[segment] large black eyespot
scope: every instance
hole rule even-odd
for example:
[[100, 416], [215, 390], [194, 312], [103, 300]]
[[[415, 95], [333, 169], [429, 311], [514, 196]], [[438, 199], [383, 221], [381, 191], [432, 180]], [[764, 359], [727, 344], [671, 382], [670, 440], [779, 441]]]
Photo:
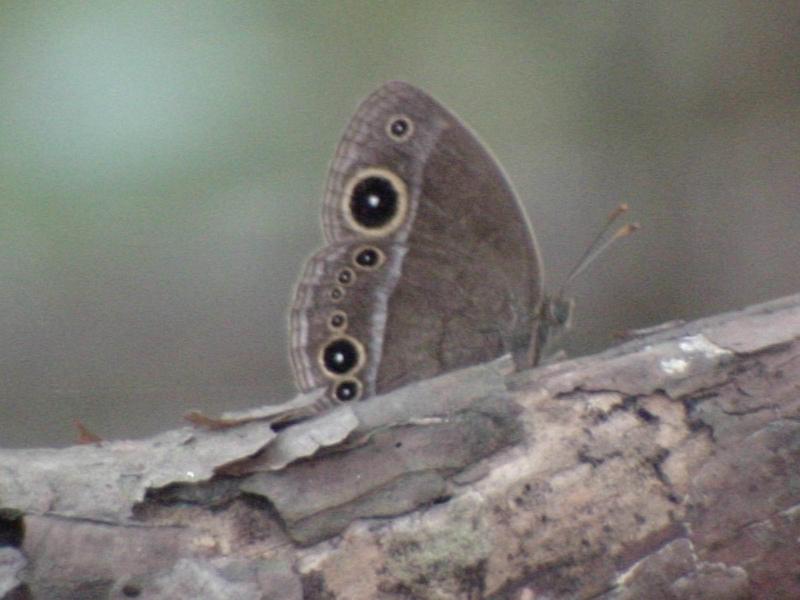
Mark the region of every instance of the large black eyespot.
[[396, 190], [389, 180], [381, 177], [368, 177], [357, 184], [353, 190], [350, 200], [350, 210], [356, 222], [367, 228], [379, 228], [385, 226], [396, 215], [398, 208], [398, 195]]
[[385, 259], [385, 257], [380, 249], [370, 246], [366, 246], [356, 250], [353, 256], [354, 263], [359, 267], [366, 270], [378, 268]]
[[355, 275], [353, 271], [348, 268], [344, 268], [339, 272], [337, 276], [337, 280], [340, 284], [344, 285], [348, 285], [352, 283], [355, 279]]
[[348, 181], [342, 201], [343, 216], [352, 228], [368, 236], [385, 236], [394, 231], [403, 223], [408, 210], [408, 196], [405, 182], [388, 168], [374, 167], [360, 171]]
[[398, 142], [406, 141], [413, 134], [413, 123], [411, 119], [404, 115], [396, 115], [389, 119], [386, 126], [386, 132], [391, 138]]
[[336, 399], [342, 401], [350, 401], [358, 398], [361, 394], [361, 385], [356, 379], [345, 379], [335, 384], [333, 391], [333, 393]]
[[337, 375], [342, 375], [354, 371], [359, 365], [361, 357], [361, 351], [351, 339], [344, 337], [333, 339], [324, 346], [322, 353], [322, 362], [325, 369], [330, 373]]
[[342, 311], [337, 310], [331, 314], [328, 320], [328, 324], [330, 328], [337, 331], [346, 329], [347, 323], [347, 318], [346, 314]]

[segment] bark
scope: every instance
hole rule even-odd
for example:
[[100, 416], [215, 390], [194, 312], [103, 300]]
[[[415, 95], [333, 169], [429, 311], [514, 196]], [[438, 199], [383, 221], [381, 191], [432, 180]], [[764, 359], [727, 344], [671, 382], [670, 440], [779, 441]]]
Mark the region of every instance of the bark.
[[800, 295], [725, 315], [664, 329], [597, 355], [512, 374], [507, 359], [450, 374], [295, 423], [284, 418], [310, 413], [314, 398], [299, 397], [286, 406], [231, 417], [218, 429], [184, 427], [146, 440], [107, 442], [58, 450], [2, 450], [0, 458], [0, 598], [295, 599], [357, 599], [712, 598], [800, 598]]

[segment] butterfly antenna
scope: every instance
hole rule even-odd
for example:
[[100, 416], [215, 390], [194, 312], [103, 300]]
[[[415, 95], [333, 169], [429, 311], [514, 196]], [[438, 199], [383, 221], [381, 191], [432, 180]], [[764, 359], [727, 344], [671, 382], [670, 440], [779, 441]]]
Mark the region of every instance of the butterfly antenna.
[[616, 220], [630, 209], [626, 203], [622, 203], [610, 213], [605, 225], [596, 237], [588, 247], [576, 265], [561, 286], [556, 297], [563, 297], [567, 287], [591, 264], [616, 241], [633, 233], [641, 227], [638, 223], [629, 223], [624, 225], [616, 230], [613, 235], [607, 237], [608, 232]]

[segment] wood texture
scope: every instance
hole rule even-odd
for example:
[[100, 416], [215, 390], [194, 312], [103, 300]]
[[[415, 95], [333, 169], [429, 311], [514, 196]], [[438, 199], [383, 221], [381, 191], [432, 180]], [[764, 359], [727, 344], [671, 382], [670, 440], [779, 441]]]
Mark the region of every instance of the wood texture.
[[[186, 428], [147, 440], [101, 444], [61, 450], [0, 450], [0, 560], [0, 598], [180, 598], [357, 599], [710, 598], [798, 598], [800, 590], [800, 295], [637, 338], [602, 354], [506, 376], [503, 361], [444, 375], [273, 433], [266, 421], [210, 432]], [[188, 476], [186, 470], [199, 455], [207, 463]]]

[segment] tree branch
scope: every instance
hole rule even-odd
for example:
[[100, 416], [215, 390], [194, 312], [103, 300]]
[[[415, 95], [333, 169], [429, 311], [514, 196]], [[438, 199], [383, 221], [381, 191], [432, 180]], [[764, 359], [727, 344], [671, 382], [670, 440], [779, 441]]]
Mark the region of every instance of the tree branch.
[[[745, 310], [659, 331], [596, 355], [510, 375], [508, 359], [446, 375], [291, 425], [273, 425], [286, 405], [229, 417], [242, 423], [218, 430], [184, 427], [146, 440], [110, 442], [57, 450], [0, 450], [0, 550], [0, 598], [261, 598], [290, 599], [513, 598], [800, 598], [800, 295]], [[314, 399], [300, 396], [289, 405], [296, 414], [306, 414]]]

